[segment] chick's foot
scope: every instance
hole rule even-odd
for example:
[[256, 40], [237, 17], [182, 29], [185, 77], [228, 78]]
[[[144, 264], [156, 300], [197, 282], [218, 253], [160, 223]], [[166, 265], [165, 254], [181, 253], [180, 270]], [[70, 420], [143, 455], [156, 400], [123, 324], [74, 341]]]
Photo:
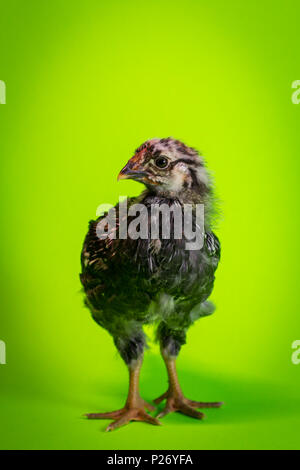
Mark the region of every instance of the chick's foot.
[[160, 425], [161, 423], [158, 419], [151, 416], [146, 412], [144, 408], [148, 409], [149, 411], [153, 411], [155, 408], [143, 400], [141, 400], [138, 404], [130, 405], [126, 404], [124, 408], [116, 411], [105, 413], [91, 413], [84, 415], [89, 419], [111, 419], [115, 420], [106, 428], [106, 431], [111, 431], [121, 427], [127, 424], [131, 421], [141, 421], [149, 423], [155, 425]]
[[201, 419], [205, 418], [205, 414], [198, 411], [197, 412], [197, 408], [219, 408], [224, 404], [221, 402], [202, 402], [186, 399], [181, 392], [180, 394], [176, 391], [169, 390], [166, 392], [155, 400], [154, 399], [154, 403], [158, 404], [166, 399], [166, 405], [164, 409], [158, 414], [157, 418], [162, 418], [168, 414], [176, 411], [189, 416], [197, 419]]

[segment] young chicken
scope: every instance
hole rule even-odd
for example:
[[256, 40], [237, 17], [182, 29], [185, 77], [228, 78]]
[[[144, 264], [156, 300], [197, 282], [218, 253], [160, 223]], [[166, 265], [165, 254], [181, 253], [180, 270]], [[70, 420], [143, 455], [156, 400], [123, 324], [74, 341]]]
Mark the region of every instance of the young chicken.
[[[189, 416], [200, 419], [205, 416], [196, 408], [220, 407], [222, 403], [203, 403], [185, 398], [179, 383], [176, 370], [176, 359], [182, 346], [186, 341], [187, 330], [198, 318], [209, 315], [214, 312], [214, 306], [207, 300], [213, 290], [214, 276], [220, 257], [220, 243], [211, 229], [213, 214], [213, 194], [211, 182], [202, 158], [196, 150], [172, 138], [148, 140], [138, 149], [119, 174], [118, 179], [131, 179], [145, 184], [146, 190], [138, 197], [127, 200], [129, 212], [127, 227], [134, 219], [129, 210], [135, 204], [142, 204], [146, 211], [141, 221], [147, 223], [148, 235], [152, 221], [160, 228], [156, 240], [149, 236], [133, 237], [121, 235], [122, 216], [121, 205], [115, 207], [116, 228], [110, 228], [104, 216], [95, 221], [91, 221], [82, 252], [82, 272], [80, 277], [85, 293], [85, 302], [96, 322], [110, 333], [119, 352], [129, 369], [129, 390], [126, 403], [122, 409], [107, 413], [94, 413], [85, 415], [90, 419], [113, 419], [107, 430], [113, 430], [132, 421], [144, 421], [156, 425], [161, 424], [159, 419], [171, 412], [178, 411]], [[146, 344], [143, 324], [157, 323], [157, 338], [160, 343], [161, 353], [167, 369], [169, 385], [168, 390], [153, 402], [157, 404], [166, 399], [166, 405], [163, 411], [155, 418], [144, 410], [153, 411], [154, 407], [143, 400], [139, 393], [139, 376]], [[186, 204], [192, 206], [193, 228], [197, 227], [196, 206], [204, 205], [205, 219], [203, 244], [197, 248], [187, 249], [187, 235], [183, 229], [182, 237], [175, 236], [176, 221], [172, 210], [179, 208], [182, 215]], [[154, 205], [159, 207], [166, 206], [170, 209], [171, 230], [168, 238], [162, 234], [162, 214], [151, 211]], [[105, 229], [111, 230], [108, 237], [99, 236], [99, 224], [104, 221]]]

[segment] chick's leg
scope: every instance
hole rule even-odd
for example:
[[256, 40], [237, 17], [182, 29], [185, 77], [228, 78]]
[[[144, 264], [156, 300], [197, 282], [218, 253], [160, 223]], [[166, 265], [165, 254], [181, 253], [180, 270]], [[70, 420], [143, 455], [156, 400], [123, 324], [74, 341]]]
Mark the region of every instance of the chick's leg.
[[162, 332], [161, 343], [161, 352], [167, 369], [169, 386], [166, 392], [155, 400], [154, 403], [158, 404], [166, 399], [166, 406], [158, 416], [159, 419], [170, 413], [177, 411], [197, 419], [202, 419], [206, 416], [197, 410], [197, 408], [218, 408], [222, 406], [223, 402], [211, 402], [209, 403], [191, 400], [185, 398], [180, 385], [176, 369], [176, 358], [179, 352], [181, 346], [185, 341], [185, 332], [173, 332], [164, 328]]
[[158, 419], [151, 416], [145, 411], [145, 408], [150, 411], [155, 411], [154, 407], [143, 400], [140, 395], [139, 390], [139, 382], [140, 372], [142, 364], [143, 354], [141, 351], [140, 343], [131, 338], [128, 347], [122, 338], [122, 348], [118, 347], [118, 342], [114, 340], [123, 358], [127, 364], [129, 373], [129, 387], [127, 399], [125, 405], [122, 409], [116, 411], [105, 413], [92, 413], [85, 415], [89, 419], [111, 419], [115, 420], [106, 428], [106, 431], [111, 431], [127, 424], [131, 421], [143, 421], [152, 424], [157, 425], [161, 424]]

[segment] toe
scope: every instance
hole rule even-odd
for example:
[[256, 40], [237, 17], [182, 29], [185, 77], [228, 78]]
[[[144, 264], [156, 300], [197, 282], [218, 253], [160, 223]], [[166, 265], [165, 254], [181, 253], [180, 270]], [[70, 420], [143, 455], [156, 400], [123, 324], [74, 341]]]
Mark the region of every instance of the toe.
[[144, 407], [149, 411], [155, 411], [156, 408], [152, 405], [148, 403], [145, 401], [144, 402]]
[[200, 420], [205, 418], [205, 415], [202, 413], [196, 410], [190, 406], [184, 403], [181, 403], [178, 408], [178, 411], [184, 414], [197, 419], [201, 419]]
[[162, 418], [169, 414], [170, 413], [174, 411], [175, 411], [172, 407], [166, 406], [157, 416], [157, 418]]
[[161, 395], [161, 396], [154, 400], [154, 403], [157, 404], [161, 403], [162, 401], [168, 397], [168, 392], [165, 392], [165, 393]]
[[106, 432], [109, 432], [119, 428], [129, 423], [130, 422], [130, 418], [127, 413], [125, 414], [115, 421], [109, 424], [106, 429]]
[[188, 404], [193, 407], [198, 408], [220, 408], [223, 404], [223, 402], [200, 402], [192, 400], [188, 400]]
[[122, 410], [117, 410], [117, 411], [102, 413], [90, 413], [83, 415], [89, 419], [116, 419], [121, 416]]
[[127, 410], [129, 411], [123, 411], [122, 415], [120, 416], [106, 428], [106, 431], [109, 432], [117, 429], [127, 424], [131, 421], [140, 421], [149, 423], [153, 425], [161, 425], [160, 421], [158, 419], [151, 416], [142, 409], [138, 409], [134, 408], [132, 409]]
[[144, 412], [139, 414], [137, 420], [146, 422], [153, 425], [161, 425], [162, 423], [156, 418], [149, 415], [148, 413]]

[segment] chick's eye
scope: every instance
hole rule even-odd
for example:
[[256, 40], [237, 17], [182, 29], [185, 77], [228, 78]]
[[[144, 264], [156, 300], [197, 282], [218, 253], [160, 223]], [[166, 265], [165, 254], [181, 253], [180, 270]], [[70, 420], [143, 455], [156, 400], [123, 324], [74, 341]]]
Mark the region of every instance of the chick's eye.
[[162, 169], [167, 167], [168, 165], [168, 161], [166, 157], [160, 156], [162, 157], [158, 157], [155, 161], [155, 163], [157, 167]]

